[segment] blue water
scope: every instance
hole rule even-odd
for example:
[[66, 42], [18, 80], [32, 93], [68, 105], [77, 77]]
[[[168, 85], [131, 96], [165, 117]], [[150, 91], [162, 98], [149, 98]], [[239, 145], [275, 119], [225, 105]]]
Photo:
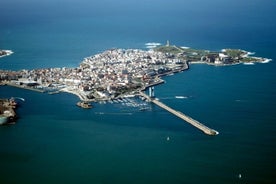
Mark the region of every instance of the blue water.
[[[43, 2], [11, 0], [0, 4], [0, 48], [14, 50], [14, 54], [8, 57], [0, 58], [0, 68], [11, 70], [56, 67], [76, 67], [86, 57], [114, 47], [146, 49], [145, 42], [158, 42], [165, 43], [167, 39], [173, 44], [203, 49], [218, 50], [225, 48], [240, 48], [254, 52], [259, 56], [273, 59], [271, 63], [263, 64], [216, 67], [205, 65], [191, 65], [189, 70], [172, 76], [165, 77], [166, 83], [155, 87], [156, 96], [163, 102], [174, 108], [187, 114], [220, 132], [219, 136], [209, 137], [158, 107], [147, 103], [148, 111], [141, 111], [137, 108], [115, 103], [95, 104], [93, 109], [83, 110], [75, 106], [78, 98], [70, 94], [48, 95], [5, 86], [0, 87], [0, 98], [18, 96], [26, 99], [17, 110], [19, 118], [16, 125], [0, 127], [0, 183], [203, 183], [275, 183], [274, 175], [276, 168], [276, 131], [276, 98], [275, 67], [276, 31], [275, 16], [276, 2], [268, 0], [241, 1], [235, 0], [212, 0], [204, 2], [198, 0], [190, 2], [178, 0], [170, 1], [152, 0], [130, 1], [126, 2], [122, 0], [115, 1], [107, 0], [96, 2], [84, 1], [47, 1]], [[138, 104], [143, 102], [133, 98]], [[188, 97], [180, 99], [174, 96]]]

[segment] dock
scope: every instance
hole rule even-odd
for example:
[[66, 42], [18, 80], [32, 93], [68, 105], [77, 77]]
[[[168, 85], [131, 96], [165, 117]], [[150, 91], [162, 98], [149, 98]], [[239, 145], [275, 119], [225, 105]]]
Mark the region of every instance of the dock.
[[140, 92], [140, 95], [144, 97], [149, 101], [150, 101], [160, 107], [166, 110], [176, 116], [188, 123], [192, 125], [205, 133], [205, 134], [210, 135], [218, 135], [219, 133], [219, 132], [206, 126], [198, 121], [188, 116], [181, 112], [175, 110], [161, 102], [153, 98], [150, 98], [149, 96], [142, 92]]

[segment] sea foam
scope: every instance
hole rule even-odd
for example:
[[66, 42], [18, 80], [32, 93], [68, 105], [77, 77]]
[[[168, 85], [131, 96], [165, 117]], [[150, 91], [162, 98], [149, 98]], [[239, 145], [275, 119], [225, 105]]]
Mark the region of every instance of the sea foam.
[[246, 65], [254, 65], [254, 63], [252, 62], [246, 62], [242, 64]]
[[161, 45], [161, 43], [153, 42], [149, 42], [145, 44], [146, 46], [146, 48], [151, 49], [156, 48], [156, 47]]
[[260, 62], [264, 64], [266, 63], [270, 63], [268, 62], [272, 61], [272, 59], [264, 58], [264, 61]]
[[149, 42], [144, 45], [149, 46], [157, 46], [161, 45], [161, 43], [155, 42]]
[[180, 47], [183, 49], [190, 49], [190, 47], [182, 46]]

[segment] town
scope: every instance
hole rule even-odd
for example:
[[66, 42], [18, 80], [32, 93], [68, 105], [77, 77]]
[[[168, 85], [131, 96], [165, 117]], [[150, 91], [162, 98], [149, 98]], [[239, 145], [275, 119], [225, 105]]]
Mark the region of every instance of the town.
[[224, 49], [220, 52], [212, 52], [205, 50], [199, 50], [182, 47], [171, 46], [168, 41], [166, 45], [157, 47], [146, 51], [137, 49], [111, 49], [95, 55], [86, 58], [80, 63], [79, 67], [73, 68], [53, 68], [13, 71], [0, 70], [0, 84], [13, 86], [52, 94], [62, 92], [67, 92], [75, 94], [83, 101], [97, 101], [115, 99], [127, 95], [135, 95], [147, 88], [164, 82], [160, 77], [185, 70], [189, 68], [188, 63], [204, 63], [211, 64], [216, 66], [250, 62], [265, 62], [266, 58], [251, 57], [247, 56], [251, 53], [242, 50]]
[[0, 79], [1, 83], [23, 88], [30, 89], [42, 92], [54, 93], [62, 91], [72, 93], [78, 95], [82, 101], [95, 101], [111, 99], [122, 95], [133, 94], [150, 86], [158, 84], [163, 82], [160, 76], [174, 72], [177, 72], [188, 68], [187, 62], [167, 53], [157, 52], [152, 50], [146, 51], [135, 49], [130, 49], [126, 50], [122, 49], [112, 49], [104, 52], [84, 59], [78, 68], [55, 68], [12, 71], [0, 71]]

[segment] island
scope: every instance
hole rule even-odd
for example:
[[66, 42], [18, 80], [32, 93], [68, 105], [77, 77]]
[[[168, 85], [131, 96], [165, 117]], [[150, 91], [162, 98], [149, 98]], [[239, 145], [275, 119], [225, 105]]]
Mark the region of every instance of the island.
[[9, 56], [10, 55], [14, 53], [10, 50], [0, 50], [0, 58], [5, 56]]

